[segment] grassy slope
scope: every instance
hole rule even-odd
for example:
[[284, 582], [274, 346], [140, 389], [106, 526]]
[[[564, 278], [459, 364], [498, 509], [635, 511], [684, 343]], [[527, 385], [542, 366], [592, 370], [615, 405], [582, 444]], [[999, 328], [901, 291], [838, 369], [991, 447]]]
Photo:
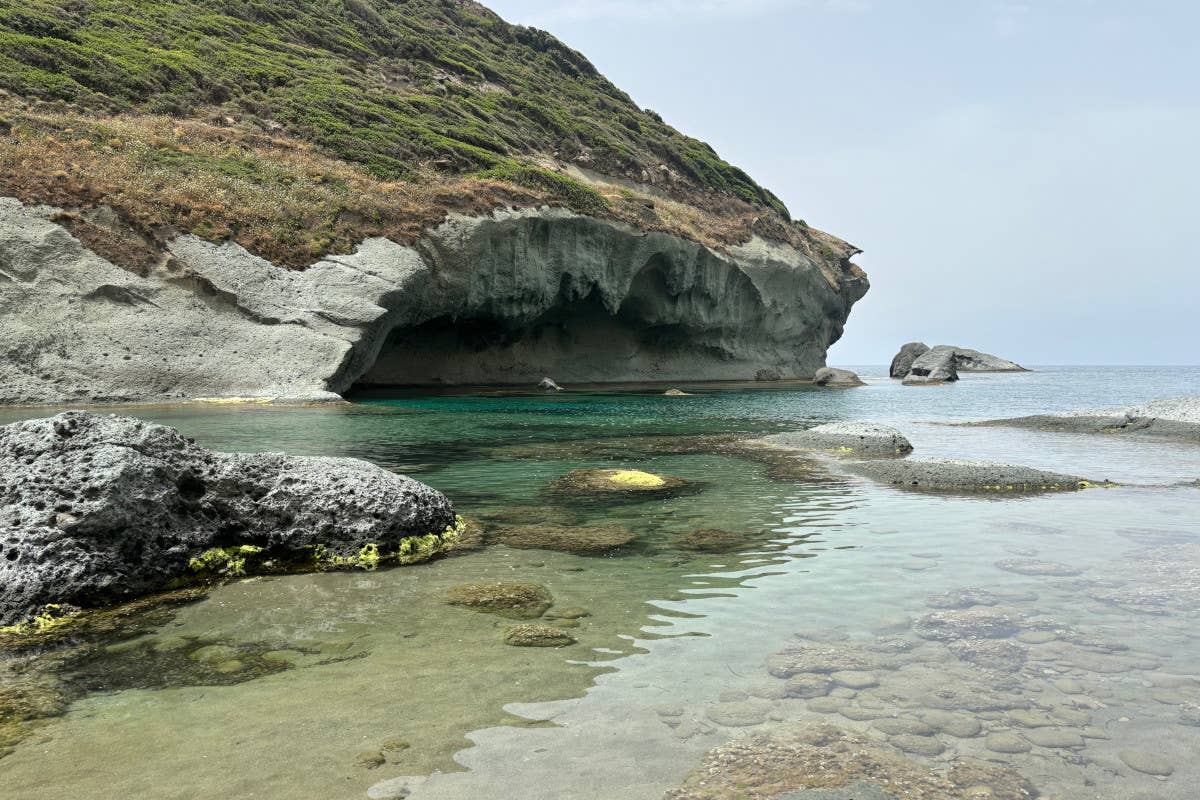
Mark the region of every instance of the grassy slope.
[[[557, 202], [579, 211], [691, 236], [711, 245], [745, 240], [753, 231], [795, 243], [810, 238], [806, 226], [790, 224], [783, 204], [703, 143], [685, 136], [637, 106], [581, 56], [544, 32], [508, 24], [482, 6], [465, 0], [0, 0], [0, 88], [12, 134], [0, 137], [0, 189], [30, 201], [72, 206], [111, 205], [145, 237], [166, 226], [214, 238], [232, 237], [268, 258], [297, 267], [374, 232], [406, 239], [454, 208], [481, 210], [506, 203]], [[597, 190], [554, 169], [565, 162], [656, 186], [657, 202], [627, 190]]]

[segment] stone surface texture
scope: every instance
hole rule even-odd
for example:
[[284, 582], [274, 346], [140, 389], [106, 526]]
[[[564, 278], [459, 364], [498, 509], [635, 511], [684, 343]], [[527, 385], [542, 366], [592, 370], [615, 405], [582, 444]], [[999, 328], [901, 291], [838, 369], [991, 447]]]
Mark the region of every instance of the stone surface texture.
[[863, 461], [848, 465], [848, 469], [861, 476], [902, 488], [931, 491], [984, 491], [999, 495], [1021, 492], [1078, 490], [1088, 484], [1084, 478], [1011, 464], [957, 460], [924, 460], [902, 459], [886, 461]]
[[906, 385], [922, 385], [948, 383], [958, 380], [958, 372], [1021, 372], [1029, 370], [1012, 361], [971, 349], [946, 345], [937, 345], [931, 348], [920, 342], [912, 342], [904, 345], [893, 359], [889, 372], [891, 377], [903, 379]]
[[825, 367], [818, 370], [813, 377], [813, 383], [818, 386], [841, 387], [855, 387], [865, 385], [858, 375], [852, 371], [843, 369]]
[[904, 435], [894, 428], [874, 423], [847, 421], [822, 425], [803, 431], [775, 434], [753, 441], [759, 444], [790, 450], [831, 452], [857, 456], [900, 456], [912, 452], [912, 445]]
[[282, 558], [299, 556], [308, 546], [323, 545], [330, 556], [354, 557], [372, 543], [385, 553], [406, 538], [442, 533], [456, 518], [447, 497], [423, 484], [356, 459], [296, 457], [277, 454], [221, 454], [203, 448], [170, 428], [126, 417], [67, 411], [56, 416], [0, 426], [0, 625], [17, 622], [45, 604], [64, 603], [86, 607], [133, 598], [158, 589], [189, 571], [189, 561], [213, 548], [252, 546]]
[[565, 382], [748, 379], [767, 373], [782, 378], [810, 378], [824, 363], [827, 348], [840, 337], [851, 307], [869, 288], [864, 274], [849, 261], [857, 249], [811, 253], [757, 238], [720, 252], [665, 233], [651, 233], [557, 209], [499, 211], [484, 217], [451, 216], [412, 246], [368, 238], [354, 254], [330, 256], [302, 271], [283, 270], [231, 243], [214, 244], [186, 234], [168, 241], [160, 263], [139, 275], [95, 255], [53, 219], [58, 210], [0, 197], [0, 404], [48, 404], [241, 398], [328, 400], [356, 385], [489, 384], [536, 385], [547, 373]]
[[1200, 443], [1200, 397], [1191, 396], [1153, 401], [1137, 406], [1119, 409], [1093, 410], [992, 420], [968, 424], [983, 426], [1006, 426], [1053, 432], [1086, 433], [1099, 433], [1111, 435], [1138, 435]]

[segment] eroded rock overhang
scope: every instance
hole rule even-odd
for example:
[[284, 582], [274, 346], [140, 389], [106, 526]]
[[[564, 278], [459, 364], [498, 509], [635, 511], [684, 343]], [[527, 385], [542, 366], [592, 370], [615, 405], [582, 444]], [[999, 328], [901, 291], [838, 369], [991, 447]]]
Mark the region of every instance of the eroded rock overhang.
[[851, 307], [868, 289], [864, 275], [848, 261], [854, 250], [823, 258], [758, 238], [722, 253], [673, 235], [646, 232], [558, 209], [502, 211], [483, 217], [452, 216], [411, 247], [369, 238], [354, 254], [330, 257], [303, 271], [285, 271], [230, 243], [214, 244], [189, 235], [175, 238], [157, 267], [138, 275], [100, 258], [51, 219], [57, 210], [0, 198], [0, 335], [6, 353], [0, 371], [3, 402], [34, 403], [176, 400], [218, 397], [327, 398], [356, 386], [455, 384], [526, 384], [552, 373], [561, 381], [746, 380], [762, 375], [805, 379], [824, 363], [826, 349], [839, 338]]

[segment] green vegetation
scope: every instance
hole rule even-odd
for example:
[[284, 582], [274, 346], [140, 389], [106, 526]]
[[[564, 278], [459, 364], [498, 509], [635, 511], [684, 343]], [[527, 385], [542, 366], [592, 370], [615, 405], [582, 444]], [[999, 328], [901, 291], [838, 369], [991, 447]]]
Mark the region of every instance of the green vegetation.
[[[583, 213], [599, 213], [608, 201], [589, 186], [539, 166], [547, 158], [590, 168], [604, 174], [657, 183], [685, 201], [695, 194], [726, 197], [788, 214], [781, 202], [705, 144], [685, 136], [638, 107], [579, 54], [543, 31], [508, 24], [478, 3], [461, 0], [0, 0], [0, 88], [52, 111], [94, 118], [110, 114], [167, 116], [311, 143], [325, 156], [358, 166], [380, 180], [415, 181], [430, 173], [482, 176], [534, 189]], [[243, 180], [255, 180], [260, 167], [235, 152], [226, 157], [176, 152], [152, 152], [147, 166], [171, 171], [188, 170]]]
[[195, 573], [218, 576], [233, 577], [244, 576], [247, 572], [247, 561], [255, 562], [255, 556], [260, 556], [264, 552], [263, 548], [250, 545], [243, 545], [229, 548], [213, 548], [206, 551], [199, 556], [189, 561], [189, 570]]

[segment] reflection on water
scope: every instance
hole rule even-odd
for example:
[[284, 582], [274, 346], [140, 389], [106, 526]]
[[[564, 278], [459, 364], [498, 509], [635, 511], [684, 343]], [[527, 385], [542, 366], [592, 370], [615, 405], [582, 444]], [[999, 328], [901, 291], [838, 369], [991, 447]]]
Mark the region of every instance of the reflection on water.
[[[164, 797], [657, 798], [677, 786], [682, 797], [841, 797], [807, 790], [848, 784], [853, 797], [889, 797], [870, 782], [887, 775], [912, 798], [1024, 797], [1029, 787], [1062, 800], [1190, 797], [1200, 774], [1200, 642], [1194, 632], [1200, 593], [1200, 490], [1164, 486], [1200, 476], [1200, 448], [1151, 442], [927, 424], [1077, 406], [1110, 406], [1196, 391], [1198, 372], [1117, 374], [1076, 370], [975, 378], [947, 390], [906, 390], [882, 381], [854, 391], [716, 391], [690, 399], [617, 392], [580, 395], [399, 397], [332, 409], [143, 409], [142, 415], [175, 425], [212, 447], [359, 456], [411, 473], [445, 491], [496, 538], [528, 525], [623, 526], [638, 538], [603, 557], [495, 546], [420, 567], [373, 573], [307, 575], [232, 583], [136, 637], [3, 664], [0, 692], [51, 693], [70, 702], [62, 717], [23, 724], [20, 742], [0, 717], [4, 797]], [[737, 437], [839, 418], [889, 420], [906, 430], [920, 455], [1004, 459], [1119, 481], [1127, 487], [999, 502], [901, 493], [737, 449]], [[446, 596], [456, 585], [498, 581], [538, 584], [553, 597], [546, 623], [578, 641], [561, 649], [516, 648], [502, 643], [512, 619], [450, 605]], [[571, 469], [624, 464], [697, 482], [699, 493], [621, 504], [563, 498], [546, 487]], [[839, 746], [869, 754], [850, 765], [832, 756]]]

